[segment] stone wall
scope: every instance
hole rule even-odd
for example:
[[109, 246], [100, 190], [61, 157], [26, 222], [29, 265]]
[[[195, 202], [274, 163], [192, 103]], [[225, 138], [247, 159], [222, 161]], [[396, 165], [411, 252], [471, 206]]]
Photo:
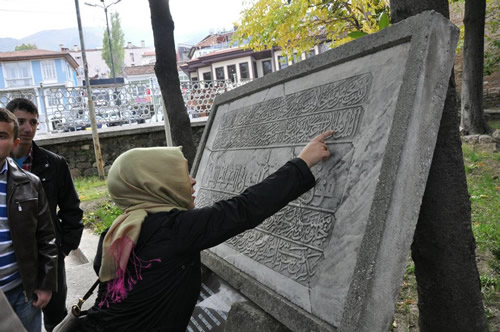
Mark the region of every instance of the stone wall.
[[[152, 124], [150, 125], [138, 125], [131, 127], [115, 127], [99, 130], [99, 138], [106, 173], [115, 159], [122, 153], [132, 148], [141, 147], [166, 146], [166, 138], [163, 124]], [[48, 136], [36, 137], [37, 144], [66, 158], [73, 176], [86, 176], [97, 175], [97, 171], [92, 136], [90, 131], [83, 131], [85, 132], [65, 133]], [[206, 119], [203, 121], [199, 121], [192, 123], [192, 128], [194, 143], [197, 148], [202, 134], [205, 127]]]

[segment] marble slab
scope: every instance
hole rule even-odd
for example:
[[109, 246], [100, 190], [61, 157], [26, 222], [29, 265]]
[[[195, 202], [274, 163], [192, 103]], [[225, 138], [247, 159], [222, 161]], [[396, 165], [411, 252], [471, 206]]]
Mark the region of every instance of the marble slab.
[[316, 186], [257, 227], [203, 253], [203, 263], [252, 301], [293, 331], [387, 331], [390, 325], [420, 207], [431, 162], [455, 52], [458, 29], [436, 12], [426, 12], [381, 31], [314, 57], [250, 83], [217, 98], [203, 136], [192, 173], [198, 180], [196, 206], [201, 207], [233, 196], [261, 180], [299, 153], [310, 139], [331, 128], [336, 132], [327, 142], [333, 157], [311, 169], [317, 180]]

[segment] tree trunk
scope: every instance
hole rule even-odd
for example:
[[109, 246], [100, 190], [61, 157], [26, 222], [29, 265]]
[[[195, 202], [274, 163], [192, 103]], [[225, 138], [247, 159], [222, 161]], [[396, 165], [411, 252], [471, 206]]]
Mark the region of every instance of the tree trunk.
[[461, 100], [461, 126], [466, 134], [483, 134], [488, 133], [489, 129], [485, 120], [483, 108], [483, 76], [484, 54], [484, 42], [485, 22], [486, 0], [465, 0], [465, 6], [464, 25], [465, 29], [463, 57], [464, 59], [462, 79]]
[[174, 145], [179, 145], [183, 146], [183, 152], [187, 160], [190, 169], [195, 158], [196, 150], [193, 141], [190, 121], [181, 92], [177, 66], [177, 59], [174, 38], [174, 23], [172, 19], [169, 7], [169, 0], [149, 0], [149, 4], [151, 13], [151, 19], [155, 45], [156, 58], [155, 71], [160, 87], [171, 128], [172, 138]]
[[[446, 99], [434, 154], [412, 246], [412, 257], [414, 261], [418, 293], [419, 323], [421, 332], [434, 331], [488, 331], [480, 290], [480, 281], [475, 259], [475, 242], [472, 232], [470, 206], [460, 141], [457, 112], [455, 84], [452, 73]], [[395, 23], [425, 10], [434, 9], [449, 18], [448, 0], [391, 0], [390, 4], [393, 22]]]

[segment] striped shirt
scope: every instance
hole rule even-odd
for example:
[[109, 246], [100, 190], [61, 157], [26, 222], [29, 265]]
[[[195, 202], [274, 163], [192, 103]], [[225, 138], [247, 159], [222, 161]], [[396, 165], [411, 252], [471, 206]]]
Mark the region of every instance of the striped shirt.
[[9, 228], [6, 203], [7, 199], [7, 172], [8, 164], [6, 160], [0, 173], [0, 288], [5, 292], [10, 290], [16, 287], [22, 283], [19, 272]]

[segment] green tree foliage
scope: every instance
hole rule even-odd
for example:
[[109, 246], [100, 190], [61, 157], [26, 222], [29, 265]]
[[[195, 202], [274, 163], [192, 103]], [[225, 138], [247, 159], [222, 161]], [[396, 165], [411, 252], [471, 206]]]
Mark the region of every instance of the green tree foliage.
[[[124, 34], [121, 28], [119, 13], [115, 12], [110, 14], [111, 26], [111, 43], [113, 56], [113, 60], [115, 71], [115, 76], [118, 76], [122, 71], [124, 64], [125, 51], [124, 48], [125, 43]], [[104, 34], [103, 41], [102, 58], [110, 69], [110, 72], [112, 69], [111, 56], [110, 52], [108, 35], [105, 29]]]
[[37, 46], [34, 44], [24, 43], [15, 47], [15, 51], [31, 50], [36, 49], [37, 49]]
[[295, 52], [301, 53], [309, 50], [320, 41], [331, 40], [331, 47], [337, 46], [368, 33], [373, 33], [388, 25], [389, 19], [389, 7], [386, 0], [255, 0], [250, 0], [244, 4], [246, 9], [241, 12], [241, 22], [233, 38], [239, 44], [257, 51], [271, 48], [273, 46], [278, 46], [288, 54]]

